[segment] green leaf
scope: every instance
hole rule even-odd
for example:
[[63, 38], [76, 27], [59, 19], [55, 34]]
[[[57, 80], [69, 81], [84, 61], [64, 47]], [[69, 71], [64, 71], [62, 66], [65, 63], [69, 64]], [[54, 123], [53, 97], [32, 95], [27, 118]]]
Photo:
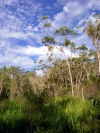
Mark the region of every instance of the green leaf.
[[48, 18], [48, 16], [42, 16], [41, 20], [49, 19]]
[[51, 24], [49, 23], [47, 23], [43, 25], [44, 29], [46, 27], [51, 27]]
[[55, 44], [56, 42], [54, 38], [53, 37], [49, 37], [47, 36], [42, 39], [42, 43], [46, 45], [51, 44]]
[[65, 36], [66, 35], [76, 35], [76, 32], [73, 31], [68, 28], [69, 27], [63, 26], [65, 27], [62, 27], [56, 30], [54, 34], [59, 35]]
[[62, 46], [66, 46], [64, 47], [69, 46], [70, 42], [71, 43], [67, 38], [62, 45]]

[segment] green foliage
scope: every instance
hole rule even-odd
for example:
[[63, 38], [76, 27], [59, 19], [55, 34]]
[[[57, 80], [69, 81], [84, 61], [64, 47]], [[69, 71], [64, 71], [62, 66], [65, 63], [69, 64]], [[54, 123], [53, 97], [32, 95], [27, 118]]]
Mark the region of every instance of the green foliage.
[[82, 44], [84, 45], [82, 45], [76, 48], [79, 50], [86, 51], [89, 49], [85, 46], [87, 45]]
[[13, 133], [13, 132], [18, 133], [24, 133], [22, 132], [28, 133], [32, 132], [33, 133], [50, 133], [73, 133], [77, 132], [78, 133], [83, 132], [87, 133], [90, 132], [99, 133], [100, 128], [99, 127], [100, 121], [99, 116], [100, 118], [100, 100], [98, 99], [96, 100], [92, 98], [84, 102], [81, 99], [69, 97], [58, 97], [55, 99], [46, 96], [46, 92], [37, 95], [30, 93], [27, 95], [26, 99], [14, 99], [12, 102], [7, 100], [0, 104], [0, 132]]
[[41, 20], [49, 19], [48, 18], [48, 16], [42, 16]]
[[49, 27], [51, 27], [51, 24], [49, 23], [47, 23], [43, 25], [44, 28]]
[[30, 88], [31, 87], [31, 83], [30, 85], [29, 81], [28, 77], [27, 77], [25, 72], [18, 67], [10, 66], [12, 67], [7, 68], [5, 67], [1, 69], [0, 74], [0, 84], [1, 90], [0, 99], [8, 99], [6, 98], [13, 99], [15, 97], [21, 96], [22, 94], [25, 90]]
[[47, 37], [49, 36], [45, 37], [42, 39], [42, 43], [48, 46], [48, 45], [53, 44], [57, 43], [56, 42], [54, 38], [52, 37]]
[[28, 119], [26, 119], [26, 117], [23, 111], [24, 111], [25, 105], [25, 101], [19, 99], [15, 99], [12, 101], [6, 100], [1, 103], [0, 106], [0, 132], [11, 133], [20, 133], [24, 132], [27, 133], [29, 125]]
[[68, 28], [69, 27], [63, 26], [65, 27], [62, 27], [56, 30], [54, 34], [59, 35], [65, 36], [69, 34], [74, 35], [76, 35], [76, 33]]
[[62, 45], [66, 47], [70, 45], [71, 43], [67, 38]]
[[96, 23], [89, 22], [88, 21], [87, 26], [84, 30], [86, 33], [87, 31], [88, 36], [93, 39], [95, 37], [99, 39], [100, 39], [100, 20], [98, 21], [94, 22]]

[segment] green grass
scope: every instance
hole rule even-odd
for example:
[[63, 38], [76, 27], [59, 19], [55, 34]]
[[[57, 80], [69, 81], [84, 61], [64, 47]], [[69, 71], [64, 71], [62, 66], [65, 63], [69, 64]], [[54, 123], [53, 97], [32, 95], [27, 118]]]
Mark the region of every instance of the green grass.
[[99, 133], [100, 129], [99, 127], [100, 123], [100, 101], [94, 100], [94, 99], [83, 101], [81, 99], [69, 97], [59, 97], [55, 99], [47, 98], [40, 96], [33, 96], [33, 98], [29, 99], [15, 99], [12, 101], [6, 100], [1, 102], [0, 105], [0, 132], [9, 133]]

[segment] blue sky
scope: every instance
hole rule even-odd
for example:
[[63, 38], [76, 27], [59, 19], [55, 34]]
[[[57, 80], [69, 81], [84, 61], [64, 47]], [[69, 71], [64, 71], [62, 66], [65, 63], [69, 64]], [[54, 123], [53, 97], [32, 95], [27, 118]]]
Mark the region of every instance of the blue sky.
[[[43, 32], [41, 32], [41, 28], [43, 24], [43, 22], [41, 22], [41, 16], [47, 15], [49, 17], [48, 21], [51, 23], [52, 27], [52, 31], [62, 26], [67, 26], [72, 29], [76, 30], [75, 26], [81, 26], [83, 27], [78, 30], [79, 35], [75, 38], [71, 38], [73, 42], [74, 40], [77, 45], [81, 45], [83, 43], [87, 44], [90, 48], [91, 46], [91, 42], [83, 31], [82, 31], [84, 27], [84, 22], [91, 21], [95, 20], [94, 19], [93, 15], [95, 14], [99, 14], [100, 12], [100, 0], [0, 0], [0, 67], [7, 66], [16, 65], [14, 66], [19, 66], [27, 70], [34, 68], [35, 64], [32, 62], [35, 60], [39, 60], [41, 59], [46, 60], [47, 58], [47, 48], [41, 43], [41, 39], [43, 35]], [[59, 52], [55, 48], [54, 52], [56, 56], [59, 56]], [[66, 49], [65, 48], [66, 56], [67, 56], [71, 53]]]

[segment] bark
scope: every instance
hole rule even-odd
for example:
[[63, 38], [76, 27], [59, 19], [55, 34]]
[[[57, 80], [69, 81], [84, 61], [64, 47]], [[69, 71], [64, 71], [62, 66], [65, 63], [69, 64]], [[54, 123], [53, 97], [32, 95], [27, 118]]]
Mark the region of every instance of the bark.
[[[74, 97], [74, 88], [73, 79], [71, 71], [70, 62], [69, 64], [68, 60], [66, 60], [68, 66], [68, 70], [70, 78], [71, 89], [72, 97]], [[60, 52], [63, 52], [65, 56], [66, 56], [64, 51], [63, 50]], [[58, 50], [59, 50], [59, 49], [58, 48]]]
[[85, 64], [83, 64], [83, 67], [86, 73], [87, 79], [88, 80], [89, 80], [90, 74], [90, 68], [89, 71], [86, 69]]
[[94, 37], [93, 40], [94, 44], [96, 48], [98, 61], [98, 70], [100, 76], [100, 49], [99, 45], [100, 45], [98, 41], [98, 38]]
[[98, 70], [100, 76], [100, 53], [97, 47], [97, 51], [98, 63]]
[[84, 91], [82, 86], [82, 98], [84, 102], [85, 100], [84, 95]]
[[70, 78], [71, 88], [72, 93], [71, 91], [72, 94], [72, 97], [74, 97], [74, 87], [72, 75], [70, 65], [71, 64], [67, 61], [68, 69]]

